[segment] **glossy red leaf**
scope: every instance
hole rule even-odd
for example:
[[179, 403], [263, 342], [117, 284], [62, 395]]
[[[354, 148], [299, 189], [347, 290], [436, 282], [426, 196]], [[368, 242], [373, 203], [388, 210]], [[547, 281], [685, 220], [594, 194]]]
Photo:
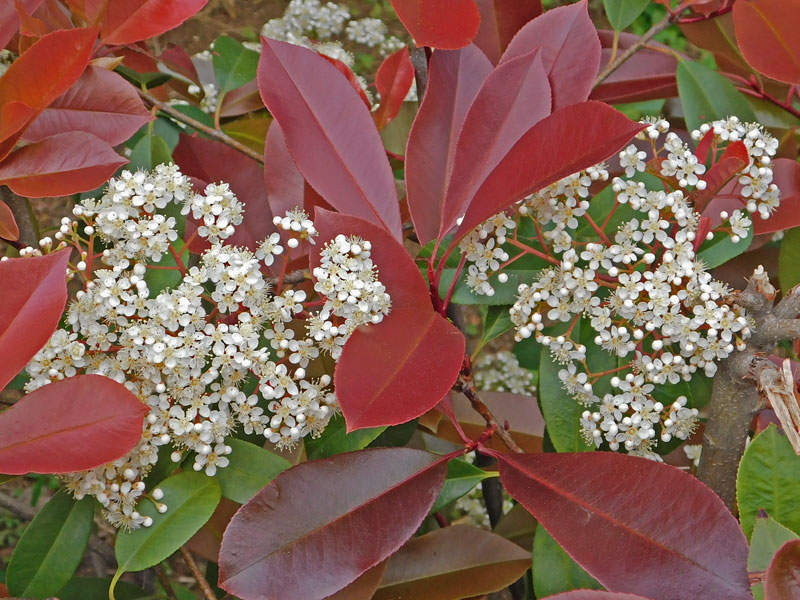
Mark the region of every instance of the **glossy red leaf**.
[[394, 600], [400, 598], [423, 598], [427, 600], [458, 600], [475, 597], [502, 589], [520, 578], [530, 567], [530, 554], [514, 543], [490, 531], [467, 525], [455, 525], [438, 529], [410, 540], [389, 559], [386, 571], [373, 600]]
[[[458, 329], [433, 309], [425, 281], [405, 248], [383, 230], [358, 218], [317, 209], [315, 224], [320, 233], [317, 242], [320, 246], [339, 234], [360, 236], [372, 243], [371, 257], [379, 271], [379, 277], [391, 297], [392, 309], [381, 323], [357, 329], [345, 345], [335, 370], [334, 379], [337, 395], [349, 431], [365, 427], [399, 424], [420, 416], [437, 404], [449, 390], [457, 377], [464, 357], [465, 339]], [[311, 255], [312, 268], [319, 263], [318, 252]]]
[[3, 300], [0, 304], [0, 389], [4, 388], [30, 360], [48, 340], [57, 327], [65, 306], [67, 297], [66, 271], [70, 250], [62, 251], [40, 257], [13, 258], [0, 262], [0, 284], [3, 290]]
[[258, 69], [259, 88], [265, 105], [281, 127], [289, 150], [299, 170], [312, 187], [329, 203], [341, 212], [361, 217], [388, 230], [398, 239], [402, 239], [402, 226], [394, 178], [380, 138], [371, 116], [348, 81], [327, 61], [315, 52], [299, 46], [262, 38], [262, 51]]
[[6, 240], [15, 241], [19, 240], [19, 230], [13, 214], [8, 206], [5, 202], [0, 201], [0, 237]]
[[[501, 479], [506, 490], [526, 508], [579, 564], [609, 590], [639, 594], [659, 600], [676, 600], [684, 598], [724, 598], [728, 600], [751, 600], [747, 570], [748, 545], [741, 528], [719, 497], [697, 479], [675, 467], [633, 456], [607, 452], [520, 455], [497, 454]], [[587, 532], [592, 538], [587, 544]]]
[[125, 45], [157, 36], [176, 27], [201, 10], [208, 0], [109, 0], [107, 6], [101, 30], [101, 40], [107, 44]]
[[800, 164], [796, 160], [784, 158], [773, 159], [772, 167], [773, 171], [773, 181], [781, 191], [781, 199], [779, 207], [767, 220], [761, 219], [758, 215], [754, 215], [753, 221], [755, 234], [773, 233], [794, 227], [800, 226]]
[[492, 63], [497, 64], [506, 48], [514, 36], [525, 24], [538, 16], [542, 13], [541, 0], [475, 0], [481, 16], [481, 24], [474, 42], [486, 55]]
[[15, 61], [11, 65], [0, 80], [0, 107], [15, 101], [21, 102], [32, 108], [43, 109], [69, 89], [78, 80], [88, 63], [97, 33], [95, 28], [56, 31], [41, 38]]
[[[677, 60], [670, 48], [652, 41], [646, 47], [639, 50], [592, 90], [589, 98], [610, 103], [627, 103], [678, 96], [676, 77]], [[602, 45], [601, 57], [601, 70], [608, 64], [613, 52], [612, 48], [614, 35], [613, 31], [602, 30], [597, 32]], [[617, 54], [626, 50], [640, 40], [638, 35], [623, 32], [619, 34]]]
[[702, 212], [708, 201], [720, 192], [725, 185], [747, 166], [750, 160], [746, 146], [741, 140], [729, 144], [717, 162], [706, 172], [702, 178], [708, 184], [704, 190], [699, 190], [692, 195], [692, 199], [698, 211]]
[[417, 46], [425, 46], [442, 49], [459, 49], [469, 44], [478, 32], [481, 17], [474, 0], [390, 0], [400, 20], [414, 39]]
[[549, 10], [523, 27], [511, 42], [501, 60], [502, 63], [541, 47], [544, 67], [548, 74], [552, 90], [552, 110], [586, 100], [590, 93], [600, 65], [601, 51], [600, 42], [595, 28], [589, 16], [587, 0]]
[[491, 64], [483, 53], [473, 44], [457, 51], [435, 51], [429, 63], [429, 73], [428, 86], [419, 110], [410, 131], [407, 145], [405, 169], [407, 201], [418, 238], [423, 245], [438, 237], [440, 226], [443, 203], [453, 163], [457, 139], [468, 110], [482, 84], [492, 70]]
[[119, 458], [131, 450], [141, 440], [143, 420], [149, 409], [137, 397], [120, 383], [100, 375], [80, 375], [43, 386], [24, 397], [0, 415], [0, 473], [10, 474], [39, 473], [62, 473], [90, 469]]
[[454, 225], [487, 177], [493, 172], [523, 135], [551, 112], [551, 89], [543, 63], [541, 51], [536, 50], [505, 61], [493, 70], [483, 83], [467, 113], [458, 138], [452, 172], [444, 201], [439, 237], [446, 235]]
[[642, 596], [632, 594], [594, 590], [575, 590], [547, 597], [546, 600], [651, 600]]
[[489, 217], [502, 211], [516, 201], [566, 176], [606, 159], [628, 143], [644, 126], [630, 120], [621, 113], [603, 103], [588, 101], [559, 109], [529, 129], [488, 177], [472, 199], [456, 235], [455, 242]]
[[349, 453], [300, 464], [280, 474], [237, 512], [224, 534], [220, 554], [220, 587], [244, 600], [320, 600], [338, 591], [397, 550], [417, 529], [435, 500], [442, 486], [450, 456], [442, 457], [427, 452], [405, 448], [381, 448]]
[[[0, 0], [0, 49], [5, 47], [20, 27], [20, 22], [19, 15], [16, 9], [14, 0]], [[30, 12], [34, 11], [43, 0], [22, 0], [22, 5]]]
[[223, 143], [203, 138], [182, 135], [173, 153], [173, 159], [186, 175], [201, 180], [204, 184], [226, 182], [244, 205], [243, 222], [237, 226], [234, 234], [225, 240], [227, 244], [247, 247], [254, 251], [260, 242], [275, 230], [265, 188], [261, 164]]
[[89, 133], [75, 131], [53, 135], [39, 142], [25, 146], [11, 153], [0, 165], [0, 183], [5, 184], [17, 194], [28, 197], [41, 197], [62, 196], [96, 189], [111, 177], [118, 167], [129, 161], [116, 153], [108, 143]]
[[783, 0], [738, 0], [733, 7], [733, 19], [738, 45], [744, 58], [751, 67], [770, 78], [789, 83], [800, 83], [800, 38], [797, 34], [797, 24], [800, 20], [800, 4]]
[[764, 589], [765, 600], [797, 600], [800, 596], [800, 540], [795, 539], [787, 542], [777, 551], [770, 562], [766, 575]]
[[77, 82], [63, 95], [51, 103], [33, 122], [23, 133], [23, 139], [36, 142], [54, 134], [73, 131], [84, 131], [90, 133], [112, 145], [118, 145], [130, 138], [139, 128], [154, 117], [145, 108], [134, 87], [119, 75], [104, 68], [89, 66]]
[[377, 127], [381, 129], [389, 122], [397, 116], [408, 93], [414, 81], [414, 68], [411, 62], [407, 45], [396, 51], [383, 61], [376, 74], [376, 86], [381, 98], [380, 105], [374, 115]]

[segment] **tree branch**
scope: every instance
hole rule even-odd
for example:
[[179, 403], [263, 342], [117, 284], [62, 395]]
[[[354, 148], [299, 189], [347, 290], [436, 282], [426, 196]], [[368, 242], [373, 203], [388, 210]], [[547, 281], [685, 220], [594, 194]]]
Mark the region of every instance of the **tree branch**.
[[200, 570], [197, 563], [189, 550], [185, 546], [181, 546], [180, 552], [192, 575], [199, 585], [206, 599], [207, 600], [218, 600], [216, 595], [208, 582]]
[[264, 163], [263, 156], [236, 140], [232, 138], [222, 131], [206, 125], [184, 114], [177, 110], [172, 106], [159, 100], [150, 94], [142, 90], [137, 90], [140, 97], [152, 107], [156, 107], [159, 110], [166, 113], [172, 118], [202, 132], [216, 140], [221, 142], [235, 149], [262, 164]]
[[459, 377], [453, 389], [464, 394], [470, 402], [474, 410], [480, 414], [488, 426], [495, 429], [496, 434], [511, 451], [518, 453], [524, 453], [524, 451], [518, 446], [509, 433], [497, 420], [486, 405], [481, 400], [471, 381], [467, 381], [463, 377]]
[[0, 197], [9, 207], [19, 230], [19, 238], [18, 242], [21, 247], [29, 246], [37, 249], [39, 240], [34, 222], [32, 210], [27, 199], [17, 195], [8, 188], [4, 186], [0, 186]]

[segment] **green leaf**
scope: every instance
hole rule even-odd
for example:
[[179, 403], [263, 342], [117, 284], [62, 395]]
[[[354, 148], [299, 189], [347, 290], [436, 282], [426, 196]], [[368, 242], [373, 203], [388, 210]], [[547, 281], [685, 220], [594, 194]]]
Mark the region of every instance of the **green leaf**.
[[303, 440], [309, 460], [313, 460], [338, 454], [362, 449], [366, 447], [385, 431], [387, 427], [378, 427], [366, 428], [347, 433], [344, 418], [340, 415], [336, 415], [330, 421], [321, 435], [315, 439], [309, 435]]
[[127, 532], [122, 532], [117, 536], [115, 551], [118, 564], [118, 572], [116, 578], [123, 572], [140, 571], [159, 563], [171, 555], [185, 543], [206, 523], [213, 513], [221, 497], [220, 487], [218, 481], [201, 473], [185, 471], [163, 481], [158, 487], [165, 493], [162, 501], [169, 509], [164, 513], [159, 513], [151, 502], [142, 501], [136, 509], [144, 516], [150, 516], [154, 523], [149, 527], [143, 527]]
[[604, 5], [607, 17], [612, 26], [615, 30], [620, 31], [629, 26], [646, 8], [650, 0], [603, 0]]
[[746, 535], [750, 537], [753, 530], [755, 519], [759, 509], [763, 509], [774, 519], [796, 533], [800, 533], [800, 513], [797, 509], [797, 499], [800, 495], [800, 457], [795, 454], [788, 440], [773, 424], [753, 439], [742, 457], [737, 477], [737, 499], [739, 508], [741, 525]]
[[417, 428], [417, 419], [416, 419], [394, 426], [387, 427], [375, 440], [370, 443], [368, 447], [401, 447], [406, 445], [410, 440]]
[[133, 149], [130, 156], [130, 164], [128, 168], [132, 170], [141, 169], [149, 170], [159, 164], [172, 162], [171, 152], [167, 144], [161, 136], [156, 134], [145, 134], [136, 144]]
[[430, 512], [435, 513], [441, 510], [447, 505], [468, 493], [479, 483], [485, 479], [498, 476], [496, 472], [487, 472], [463, 460], [452, 460], [449, 464], [445, 481], [442, 489]]
[[[173, 255], [168, 250], [158, 262], [148, 263], [159, 267], [170, 267], [170, 269], [148, 269], [145, 274], [144, 278], [150, 292], [150, 297], [155, 297], [165, 289], [177, 287], [184, 278], [180, 270], [176, 268], [177, 262]], [[186, 251], [181, 256], [181, 261], [184, 267], [188, 267], [190, 256], [190, 252]], [[179, 254], [182, 250], [184, 245], [180, 238], [171, 243]]]
[[[213, 116], [205, 112], [197, 106], [189, 104], [185, 105], [178, 104], [173, 106], [174, 109], [183, 114], [209, 127], [214, 128], [215, 126]], [[198, 131], [187, 125], [186, 128], [187, 133]], [[198, 132], [204, 137], [209, 137], [203, 132]]]
[[212, 62], [215, 76], [219, 85], [220, 95], [237, 88], [256, 78], [259, 56], [257, 52], [246, 48], [239, 42], [225, 35], [217, 38], [213, 45]]
[[584, 570], [562, 549], [558, 543], [540, 524], [536, 529], [533, 546], [533, 584], [536, 597], [542, 598], [568, 591], [579, 589], [590, 589], [603, 590], [602, 586]]
[[172, 76], [166, 73], [158, 72], [152, 72], [140, 73], [132, 69], [120, 64], [113, 70], [124, 78], [138, 87], [144, 87], [150, 89], [160, 86], [172, 79]]
[[755, 122], [755, 115], [743, 95], [722, 75], [700, 63], [687, 60], [680, 60], [677, 70], [677, 79], [679, 94], [687, 127], [690, 131], [696, 129], [703, 123], [726, 118], [733, 115], [737, 116], [744, 122]]
[[[107, 598], [111, 580], [107, 578], [87, 577], [74, 577], [58, 593], [59, 600], [101, 600]], [[136, 600], [150, 597], [150, 594], [134, 585], [126, 582], [118, 582], [115, 588], [115, 600]]]
[[510, 317], [508, 306], [489, 306], [486, 312], [482, 337], [479, 344], [483, 346], [490, 341], [502, 335], [513, 328], [513, 324]]
[[278, 474], [292, 466], [286, 459], [254, 444], [236, 439], [229, 439], [225, 442], [232, 447], [232, 452], [228, 455], [229, 463], [227, 467], [218, 470], [215, 477], [219, 482], [223, 496], [241, 504], [245, 503], [257, 492], [275, 478]]
[[69, 581], [80, 563], [90, 535], [94, 511], [93, 501], [89, 498], [77, 501], [63, 490], [56, 493], [36, 516], [21, 537], [9, 564], [7, 575], [7, 585], [12, 596], [31, 598], [45, 598], [53, 596]]
[[789, 290], [800, 282], [800, 228], [794, 228], [787, 231], [781, 243], [778, 262], [779, 280], [780, 286], [782, 290]]
[[702, 259], [707, 268], [714, 268], [721, 265], [735, 257], [745, 252], [751, 244], [753, 239], [753, 226], [751, 225], [749, 229], [747, 237], [741, 239], [736, 244], [732, 241], [730, 236], [725, 233], [715, 233], [713, 240], [703, 242], [697, 254], [698, 259]]
[[[779, 548], [787, 541], [798, 538], [798, 536], [770, 517], [758, 516], [755, 521], [749, 551], [747, 566], [748, 572], [761, 572], [767, 570], [772, 558]], [[763, 600], [764, 594], [762, 583], [752, 585], [755, 600]]]

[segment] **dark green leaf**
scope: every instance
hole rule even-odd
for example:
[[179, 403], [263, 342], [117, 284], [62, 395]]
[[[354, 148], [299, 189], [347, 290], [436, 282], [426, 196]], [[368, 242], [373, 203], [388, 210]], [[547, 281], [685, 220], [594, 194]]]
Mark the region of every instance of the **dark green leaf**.
[[385, 431], [387, 427], [375, 427], [356, 430], [348, 434], [346, 430], [346, 425], [344, 419], [340, 414], [331, 419], [323, 433], [316, 439], [310, 436], [306, 437], [304, 441], [309, 460], [313, 460], [338, 454], [362, 449], [366, 447]]
[[601, 585], [576, 563], [561, 547], [545, 528], [540, 525], [536, 528], [533, 547], [533, 578], [534, 590], [538, 599], [568, 591], [579, 589], [604, 589]]
[[730, 81], [715, 71], [698, 62], [687, 60], [680, 60], [677, 70], [677, 79], [679, 94], [687, 127], [690, 131], [697, 128], [703, 123], [726, 118], [732, 115], [738, 116], [743, 122], [755, 122], [755, 115], [742, 94], [738, 92]]
[[[83, 577], [74, 577], [58, 593], [59, 600], [102, 600], [108, 597], [108, 592], [111, 582], [109, 578]], [[127, 582], [118, 582], [115, 589], [115, 600], [136, 600], [151, 597], [147, 592]]]
[[[182, 273], [176, 268], [177, 262], [173, 255], [168, 250], [162, 257], [160, 261], [150, 264], [160, 267], [170, 267], [169, 269], [157, 268], [158, 269], [149, 268], [144, 277], [150, 292], [150, 297], [155, 297], [165, 289], [177, 287], [183, 279]], [[186, 251], [180, 256], [184, 267], [188, 266], [190, 256], [190, 252]], [[179, 239], [171, 243], [179, 254], [185, 244]]]
[[256, 445], [237, 439], [228, 439], [226, 443], [232, 447], [232, 453], [228, 455], [229, 465], [217, 471], [216, 478], [219, 482], [223, 496], [241, 504], [245, 503], [257, 492], [271, 481], [281, 472], [291, 467], [291, 463], [282, 457]]
[[129, 169], [133, 170], [138, 169], [149, 170], [159, 164], [172, 162], [171, 152], [168, 146], [162, 137], [156, 134], [145, 134], [136, 144], [131, 152]]
[[513, 327], [510, 317], [508, 306], [488, 306], [484, 320], [484, 327], [482, 337], [480, 342], [481, 346], [511, 330]]
[[607, 17], [612, 26], [615, 30], [620, 31], [629, 26], [646, 8], [650, 0], [603, 0], [604, 5]]
[[138, 87], [143, 87], [150, 89], [160, 86], [169, 81], [173, 77], [167, 73], [155, 72], [140, 73], [123, 65], [119, 65], [113, 70]]
[[793, 228], [786, 232], [781, 244], [779, 252], [779, 282], [782, 290], [789, 290], [800, 282], [800, 228]]
[[452, 502], [468, 493], [479, 483], [485, 479], [498, 476], [496, 472], [487, 472], [463, 460], [454, 460], [449, 463], [447, 475], [442, 489], [430, 512], [433, 513], [437, 512]]
[[219, 85], [220, 95], [239, 87], [256, 78], [259, 56], [257, 52], [246, 48], [239, 42], [225, 35], [217, 38], [214, 44], [212, 59], [215, 76]]
[[221, 493], [218, 481], [201, 473], [185, 471], [163, 481], [158, 487], [165, 493], [162, 501], [169, 509], [164, 513], [159, 513], [151, 502], [144, 501], [139, 504], [138, 511], [145, 516], [150, 516], [153, 520], [153, 525], [126, 532], [121, 532], [117, 537], [115, 548], [118, 565], [117, 579], [122, 572], [138, 571], [148, 568], [164, 560], [186, 543], [211, 517], [220, 499]]
[[55, 595], [70, 579], [80, 563], [90, 535], [94, 511], [94, 502], [89, 498], [77, 501], [63, 490], [53, 496], [36, 516], [23, 534], [10, 561], [7, 576], [7, 583], [10, 593], [15, 596], [29, 598], [46, 598]]
[[[774, 555], [786, 541], [799, 538], [798, 536], [770, 517], [758, 516], [755, 521], [749, 551], [747, 566], [748, 571], [752, 573], [766, 571]], [[763, 600], [764, 596], [763, 583], [752, 584], [755, 600]]]
[[369, 447], [401, 447], [406, 445], [413, 435], [417, 428], [417, 419], [399, 425], [387, 427], [384, 432], [379, 435], [374, 441], [369, 444]]

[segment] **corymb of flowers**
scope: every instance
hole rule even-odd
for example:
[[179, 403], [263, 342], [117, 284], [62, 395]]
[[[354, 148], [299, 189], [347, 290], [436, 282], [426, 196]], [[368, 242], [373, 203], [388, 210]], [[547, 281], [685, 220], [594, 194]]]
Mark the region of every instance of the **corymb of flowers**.
[[[153, 521], [135, 510], [146, 489], [143, 480], [158, 460], [159, 448], [169, 445], [172, 460], [212, 476], [228, 464], [226, 438], [238, 428], [248, 434], [261, 434], [279, 448], [291, 448], [307, 435], [319, 435], [337, 409], [332, 379], [323, 366], [339, 358], [344, 344], [356, 327], [379, 323], [390, 310], [391, 300], [370, 257], [370, 241], [339, 235], [321, 248], [319, 266], [313, 270], [314, 285], [306, 280], [288, 287], [285, 277], [270, 278], [264, 274], [274, 262], [283, 276], [292, 249], [304, 241], [313, 243], [317, 233], [311, 220], [299, 208], [273, 220], [278, 228], [253, 251], [224, 244], [242, 221], [243, 206], [226, 184], [211, 184], [200, 194], [194, 192], [187, 177], [173, 165], [160, 165], [151, 172], [124, 172], [109, 182], [102, 198], [84, 200], [73, 209], [77, 220], [63, 219], [56, 245], [71, 245], [81, 250], [81, 259], [71, 270], [84, 286], [67, 310], [67, 327], [56, 332], [28, 366], [28, 392], [54, 381], [84, 373], [101, 374], [121, 382], [150, 407], [139, 444], [123, 458], [95, 469], [62, 476], [76, 498], [92, 495], [104, 506], [107, 520], [125, 529], [147, 526]], [[177, 214], [191, 214], [198, 226], [185, 245], [179, 243]], [[208, 247], [192, 267], [185, 247], [203, 239]], [[103, 243], [102, 260], [106, 268], [93, 270], [93, 250]], [[164, 511], [158, 488], [148, 495]], [[41, 245], [46, 252], [56, 243], [45, 237]]]
[[591, 186], [610, 177], [606, 166], [601, 164], [565, 178], [518, 203], [513, 214], [498, 214], [477, 228], [460, 243], [468, 264], [467, 285], [477, 294], [494, 295], [496, 285], [510, 282], [505, 269], [518, 261], [535, 261], [541, 267], [534, 282], [520, 284], [510, 314], [519, 341], [532, 337], [550, 351], [550, 363], [564, 391], [585, 408], [580, 422], [587, 443], [661, 460], [653, 450], [658, 440], [687, 439], [696, 428], [698, 411], [689, 405], [689, 384], [696, 373], [714, 376], [718, 361], [745, 347], [752, 325], [745, 310], [737, 304], [728, 287], [707, 273], [707, 257], [752, 235], [751, 213], [766, 219], [779, 203], [781, 194], [772, 180], [771, 162], [779, 143], [757, 124], [745, 124], [734, 117], [704, 125], [691, 136], [714, 157], [738, 149], [748, 162], [721, 191], [740, 208], [706, 217], [700, 214], [709, 197], [703, 162], [662, 119], [649, 119], [638, 144], [632, 144], [619, 154], [619, 165], [626, 173], [589, 202]]

